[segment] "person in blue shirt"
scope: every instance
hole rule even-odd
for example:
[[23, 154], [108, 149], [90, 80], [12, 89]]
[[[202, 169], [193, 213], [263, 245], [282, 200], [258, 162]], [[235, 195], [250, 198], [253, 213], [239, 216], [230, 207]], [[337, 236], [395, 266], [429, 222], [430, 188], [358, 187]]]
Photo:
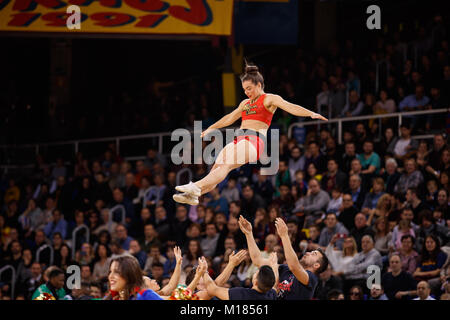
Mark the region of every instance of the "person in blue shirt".
[[[415, 94], [407, 95], [399, 104], [399, 108], [401, 112], [425, 110], [430, 101], [429, 97], [424, 95], [424, 86], [420, 84], [415, 87]], [[412, 127], [416, 127], [417, 123], [421, 116], [404, 116], [404, 118], [410, 118], [412, 122]]]
[[[282, 300], [308, 300], [312, 299], [314, 293], [318, 283], [318, 275], [328, 268], [328, 259], [324, 252], [320, 249], [305, 253], [301, 259], [299, 260], [292, 246], [286, 223], [281, 218], [277, 218], [275, 224], [278, 234], [281, 239], [287, 264], [282, 264], [278, 266], [279, 281], [277, 299]], [[251, 224], [241, 215], [239, 219], [239, 224], [241, 231], [245, 234], [251, 259], [254, 265], [258, 267], [271, 263], [267, 259], [263, 259], [254, 239]]]
[[64, 219], [60, 211], [61, 210], [55, 209], [52, 214], [53, 218], [53, 221], [50, 221], [44, 228], [44, 233], [46, 234], [47, 238], [52, 238], [54, 234], [54, 233], [59, 232], [64, 240], [65, 239], [66, 239], [67, 232], [67, 228], [68, 224], [67, 223]]
[[215, 211], [216, 212], [224, 212], [228, 219], [229, 209], [228, 202], [225, 198], [220, 196], [219, 187], [216, 186], [213, 190], [209, 191], [212, 197], [212, 199], [208, 202], [207, 207], [212, 207]]

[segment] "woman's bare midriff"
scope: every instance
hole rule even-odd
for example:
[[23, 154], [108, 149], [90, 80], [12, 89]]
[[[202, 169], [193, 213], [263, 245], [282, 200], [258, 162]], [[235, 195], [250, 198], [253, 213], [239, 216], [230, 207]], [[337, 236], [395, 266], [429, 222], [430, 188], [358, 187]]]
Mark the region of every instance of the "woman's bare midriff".
[[266, 136], [267, 135], [267, 131], [269, 126], [265, 123], [261, 121], [257, 120], [243, 120], [240, 129], [244, 129], [253, 130], [258, 132]]

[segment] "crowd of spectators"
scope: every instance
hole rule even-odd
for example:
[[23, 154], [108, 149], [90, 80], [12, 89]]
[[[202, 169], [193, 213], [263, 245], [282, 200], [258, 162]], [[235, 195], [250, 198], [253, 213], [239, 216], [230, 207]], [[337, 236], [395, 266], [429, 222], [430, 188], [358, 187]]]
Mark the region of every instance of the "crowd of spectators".
[[[66, 272], [69, 266], [78, 265], [81, 269], [82, 290], [63, 290], [72, 300], [84, 295], [100, 297], [106, 293], [106, 281], [110, 259], [125, 254], [135, 255], [145, 273], [163, 287], [168, 282], [176, 264], [173, 248], [178, 245], [183, 252], [182, 283], [202, 255], [206, 257], [210, 276], [221, 274], [232, 252], [246, 247], [245, 237], [239, 228], [237, 217], [241, 214], [252, 223], [256, 241], [264, 256], [276, 251], [279, 263], [284, 263], [283, 251], [275, 230], [275, 219], [281, 217], [286, 221], [293, 246], [300, 257], [307, 250], [323, 248], [332, 263], [322, 274], [315, 295], [316, 299], [449, 299], [450, 293], [450, 150], [445, 130], [445, 117], [405, 117], [400, 128], [390, 121], [362, 121], [345, 127], [342, 144], [338, 144], [335, 132], [325, 126], [308, 130], [304, 144], [286, 135], [287, 127], [297, 119], [279, 110], [273, 124], [282, 130], [279, 143], [280, 161], [278, 174], [271, 176], [261, 175], [259, 165], [245, 165], [235, 170], [211, 192], [201, 197], [199, 206], [178, 205], [172, 199], [177, 183], [177, 172], [184, 167], [192, 172], [193, 182], [204, 177], [210, 169], [206, 164], [174, 166], [167, 157], [150, 148], [144, 160], [126, 161], [112, 145], [98, 157], [88, 159], [80, 152], [72, 159], [57, 158], [54, 164], [38, 155], [33, 175], [2, 176], [0, 187], [0, 266], [12, 265], [15, 270], [15, 291], [12, 297], [11, 273], [5, 270], [0, 279], [2, 299], [31, 299], [37, 288], [49, 280], [49, 268], [56, 266]], [[437, 16], [428, 28], [419, 28], [417, 42], [418, 62], [403, 58], [404, 45], [398, 33], [391, 39], [380, 39], [376, 50], [364, 56], [355, 49], [353, 41], [347, 41], [342, 49], [332, 44], [328, 53], [311, 60], [312, 54], [298, 50], [291, 68], [266, 66], [269, 88], [291, 102], [305, 101], [329, 118], [448, 107], [450, 75], [448, 39], [441, 17]], [[256, 270], [248, 257], [234, 272], [226, 286], [249, 286]], [[199, 112], [206, 127], [214, 120], [208, 115], [207, 96], [199, 97], [204, 101], [201, 110], [196, 110], [193, 102], [182, 127], [189, 127]], [[379, 91], [375, 91], [375, 68], [378, 60], [389, 60], [390, 72]], [[382, 283], [366, 288], [367, 268], [376, 264], [382, 271]], [[414, 140], [412, 133], [438, 129], [432, 140]], [[165, 131], [174, 129], [178, 124], [159, 123]], [[173, 119], [167, 114], [161, 113], [168, 123]]]

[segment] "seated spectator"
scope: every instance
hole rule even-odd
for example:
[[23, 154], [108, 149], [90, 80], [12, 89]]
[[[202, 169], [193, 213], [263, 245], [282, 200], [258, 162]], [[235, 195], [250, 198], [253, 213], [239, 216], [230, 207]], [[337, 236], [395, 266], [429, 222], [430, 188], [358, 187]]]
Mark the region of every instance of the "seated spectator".
[[307, 167], [306, 172], [308, 179], [315, 179], [320, 183], [323, 176], [322, 175], [318, 170], [317, 167], [314, 163], [310, 163]]
[[241, 210], [244, 217], [248, 218], [251, 220], [253, 220], [257, 209], [261, 207], [265, 207], [266, 203], [264, 199], [252, 189], [252, 187], [248, 184], [247, 184], [242, 187], [242, 193]]
[[382, 284], [384, 288], [385, 293], [389, 300], [395, 300], [399, 299], [406, 300], [411, 296], [415, 295], [416, 283], [414, 279], [411, 274], [402, 269], [401, 258], [396, 254], [392, 254], [389, 259], [389, 271], [382, 276]]
[[107, 278], [109, 272], [110, 258], [111, 253], [110, 249], [106, 246], [102, 244], [99, 244], [96, 249], [95, 252], [95, 262], [92, 275], [95, 280], [101, 280], [101, 281]]
[[[361, 212], [368, 216], [373, 217], [375, 213], [377, 205], [381, 202], [381, 198], [384, 194], [384, 182], [382, 178], [375, 178], [373, 181], [373, 185], [372, 192], [366, 193], [364, 201], [362, 205]], [[386, 206], [390, 203], [390, 199], [385, 197], [384, 201]], [[371, 223], [371, 219], [368, 220], [369, 226]]]
[[320, 174], [326, 171], [326, 167], [327, 165], [325, 156], [321, 153], [319, 144], [315, 141], [313, 140], [308, 143], [307, 157], [305, 154], [305, 164], [304, 168], [308, 169], [309, 165], [313, 163], [317, 170], [317, 173]]
[[352, 89], [349, 93], [348, 103], [345, 105], [340, 116], [343, 117], [352, 117], [360, 115], [362, 113], [364, 106], [364, 104], [360, 99], [358, 92]]
[[328, 159], [328, 170], [323, 176], [321, 182], [322, 189], [326, 191], [331, 194], [331, 192], [334, 188], [338, 187], [342, 189], [346, 188], [347, 182], [347, 175], [343, 172], [339, 170], [339, 165], [335, 159]]
[[168, 247], [166, 253], [167, 260], [164, 262], [163, 266], [164, 272], [163, 276], [166, 277], [168, 277], [172, 271], [173, 272], [175, 269], [177, 264], [176, 255], [175, 257], [174, 247]]
[[405, 171], [400, 177], [394, 188], [394, 192], [405, 193], [408, 188], [416, 188], [424, 181], [423, 176], [421, 172], [417, 170], [416, 165], [416, 161], [412, 158], [405, 160]]
[[417, 285], [417, 293], [418, 297], [413, 299], [414, 300], [437, 300], [430, 296], [430, 294], [431, 291], [428, 282], [424, 281], [420, 281]]
[[396, 105], [394, 100], [388, 97], [388, 93], [386, 89], [381, 89], [379, 93], [379, 99], [377, 102], [374, 107], [374, 114], [379, 114], [392, 113], [396, 112]]
[[328, 245], [333, 237], [337, 235], [338, 239], [336, 242], [336, 247], [340, 250], [342, 250], [344, 238], [348, 235], [348, 231], [342, 223], [337, 220], [335, 213], [328, 213], [324, 221], [326, 226], [321, 232], [319, 240], [319, 245], [325, 250]]
[[137, 197], [132, 200], [132, 201], [134, 205], [138, 205], [140, 204], [144, 206], [150, 205], [150, 200], [148, 197], [149, 191], [151, 190], [150, 179], [148, 176], [142, 176], [140, 182], [140, 187], [138, 191]]
[[296, 206], [293, 211], [293, 214], [296, 214], [300, 216], [306, 216], [305, 221], [306, 228], [313, 224], [319, 219], [321, 218], [322, 214], [326, 211], [330, 198], [327, 192], [321, 190], [319, 182], [315, 179], [310, 179], [308, 186], [308, 193], [305, 197], [301, 198], [296, 202]]
[[357, 210], [360, 210], [364, 201], [365, 197], [365, 191], [362, 186], [362, 179], [360, 175], [354, 174], [350, 176], [349, 181], [349, 189], [345, 192], [351, 195], [353, 203]]
[[394, 193], [394, 190], [395, 186], [400, 178], [401, 174], [397, 171], [398, 165], [395, 159], [391, 158], [388, 158], [385, 163], [385, 169], [382, 175], [383, 180], [385, 181], [386, 187], [386, 192], [392, 194]]
[[364, 300], [364, 293], [362, 287], [358, 285], [355, 285], [350, 288], [348, 292], [349, 292], [349, 300]]
[[48, 276], [48, 281], [40, 286], [35, 291], [32, 296], [32, 300], [34, 300], [40, 296], [45, 293], [50, 296], [55, 300], [63, 300], [66, 295], [64, 288], [65, 281], [65, 277], [64, 272], [60, 269], [53, 266], [51, 270], [47, 269], [49, 271]]
[[375, 234], [374, 238], [375, 242], [375, 249], [383, 256], [387, 255], [388, 254], [390, 249], [389, 246], [391, 242], [392, 234], [389, 230], [389, 223], [386, 217], [379, 217], [375, 222], [373, 227]]
[[369, 209], [368, 212], [369, 216], [367, 222], [369, 226], [372, 225], [375, 220], [381, 217], [384, 217], [389, 218], [389, 217], [393, 211], [393, 199], [391, 195], [386, 193], [380, 197], [376, 206], [374, 209]]
[[418, 249], [418, 251], [422, 251], [422, 247], [425, 242], [426, 237], [431, 235], [437, 238], [440, 244], [446, 245], [450, 238], [450, 229], [436, 224], [433, 218], [431, 211], [427, 210], [423, 210], [419, 215], [419, 220], [421, 224], [420, 227], [416, 233], [417, 237], [416, 241], [416, 245]]
[[[239, 190], [236, 185], [236, 179], [230, 177], [227, 182], [226, 188], [222, 189], [220, 196], [226, 199], [228, 203], [231, 203], [232, 201], [236, 201], [240, 200]], [[258, 175], [258, 179], [260, 176], [262, 179], [261, 184], [265, 186], [257, 190], [260, 192], [264, 190], [267, 190], [267, 185], [269, 184], [271, 188], [271, 183], [267, 180], [267, 176], [262, 175]], [[268, 194], [272, 195], [273, 191], [269, 189], [270, 193]], [[255, 185], [255, 191], [257, 187]]]
[[327, 295], [327, 299], [325, 300], [345, 300], [345, 297], [342, 291], [340, 290], [333, 289], [329, 291]]
[[291, 178], [290, 181], [295, 181], [296, 179], [295, 175], [299, 170], [302, 171], [305, 169], [305, 163], [306, 159], [304, 154], [303, 156], [300, 147], [296, 146], [295, 147], [291, 149], [291, 152], [288, 163], [288, 166]]
[[295, 188], [296, 188], [298, 197], [296, 200], [299, 198], [303, 196], [307, 193], [307, 182], [305, 179], [305, 175], [304, 171], [298, 170], [295, 173], [295, 180], [294, 178], [292, 187]]
[[279, 186], [279, 197], [277, 197], [272, 201], [271, 205], [277, 205], [280, 209], [282, 216], [286, 217], [290, 216], [295, 204], [294, 198], [291, 193], [288, 185], [284, 184], [283, 184]]
[[207, 257], [213, 257], [215, 252], [216, 252], [217, 247], [217, 243], [220, 235], [218, 234], [216, 226], [213, 222], [210, 222], [206, 224], [206, 228], [205, 237], [200, 241], [201, 248], [206, 258]]
[[371, 235], [364, 235], [361, 241], [361, 245], [362, 251], [356, 254], [351, 261], [346, 269], [343, 273], [345, 280], [345, 286], [350, 287], [356, 284], [365, 285], [368, 277], [367, 268], [372, 265], [376, 265], [382, 268], [382, 259], [380, 254], [374, 247], [374, 243], [373, 239]]
[[397, 160], [402, 161], [405, 159], [412, 157], [419, 146], [419, 142], [416, 140], [411, 138], [411, 128], [408, 123], [404, 123], [400, 126], [401, 132], [400, 137], [396, 137], [390, 145], [386, 151], [388, 153], [393, 155]]
[[374, 150], [374, 144], [372, 140], [366, 140], [363, 144], [363, 153], [358, 154], [357, 158], [361, 161], [362, 169], [361, 174], [365, 176], [370, 177], [375, 174], [378, 174], [381, 167], [380, 158], [378, 154]]
[[28, 206], [22, 214], [18, 219], [21, 225], [22, 229], [25, 233], [25, 237], [29, 237], [36, 230], [45, 228], [45, 217], [44, 213], [41, 208], [37, 207], [36, 201], [33, 199], [28, 199]]
[[[134, 217], [134, 208], [131, 201], [137, 196], [137, 192], [136, 190], [136, 195], [133, 196], [133, 198], [129, 199], [124, 196], [124, 192], [119, 188], [117, 188], [113, 190], [113, 202], [111, 208], [116, 206], [119, 205], [123, 205], [125, 209], [126, 215], [125, 222], [129, 225]], [[119, 221], [118, 215], [114, 211], [113, 216], [113, 220], [115, 221]]]
[[291, 174], [289, 171], [289, 167], [287, 166], [287, 162], [284, 160], [280, 160], [280, 162], [277, 174], [275, 176], [275, 193], [272, 195], [275, 197], [279, 197], [280, 195], [280, 187], [281, 185], [285, 185], [289, 188], [291, 185]]
[[446, 138], [443, 133], [437, 133], [434, 137], [433, 149], [429, 152], [428, 157], [428, 162], [425, 168], [426, 172], [429, 173], [438, 179], [441, 169], [442, 165], [442, 156], [443, 150], [447, 147]]
[[63, 239], [66, 239], [68, 226], [67, 223], [61, 213], [60, 210], [56, 209], [53, 212], [52, 217], [53, 217], [52, 221], [47, 224], [44, 228], [45, 233], [48, 238], [52, 238], [55, 233], [60, 233]]
[[[415, 88], [415, 94], [407, 95], [399, 104], [399, 109], [401, 112], [414, 111], [424, 110], [428, 104], [430, 100], [424, 93], [424, 85], [418, 84]], [[404, 116], [404, 118], [410, 118], [412, 122], [412, 126], [414, 127], [418, 124], [419, 116]]]
[[116, 228], [116, 233], [117, 239], [124, 250], [129, 250], [129, 247], [130, 243], [133, 239], [132, 237], [128, 236], [128, 232], [124, 225], [119, 224]]
[[326, 300], [329, 292], [332, 290], [342, 290], [343, 288], [342, 280], [338, 277], [334, 276], [332, 266], [329, 264], [327, 269], [319, 275], [319, 281], [317, 285], [316, 290], [314, 294], [314, 298], [321, 300]]
[[269, 227], [269, 216], [267, 212], [264, 208], [260, 208], [256, 210], [255, 218], [253, 223], [254, 237], [257, 244], [257, 245], [261, 246], [264, 242], [264, 240], [269, 233], [270, 232]]
[[398, 224], [395, 228], [394, 226], [393, 234], [391, 242], [391, 247], [395, 250], [400, 250], [403, 246], [403, 237], [407, 235], [411, 236], [412, 238], [416, 237], [414, 229], [411, 224], [413, 223], [410, 220], [402, 219]]
[[163, 265], [167, 260], [167, 258], [162, 255], [161, 256], [160, 249], [157, 245], [153, 245], [148, 253], [148, 256], [145, 265], [143, 269], [145, 274], [146, 272], [147, 274], [151, 272], [152, 265], [157, 262]]
[[60, 261], [58, 261], [58, 265], [56, 265], [62, 269], [62, 270], [66, 270], [69, 266], [77, 263], [76, 261], [72, 260], [72, 257], [71, 250], [68, 245], [64, 244], [63, 244], [60, 249], [59, 251]]
[[345, 193], [344, 192], [342, 199], [342, 206], [339, 211], [338, 220], [343, 223], [347, 230], [351, 230], [355, 227], [354, 223], [356, 214], [358, 213], [358, 211], [354, 205], [353, 202], [351, 194]]
[[326, 213], [332, 212], [337, 214], [340, 213], [343, 203], [343, 192], [342, 194], [340, 187], [336, 187], [332, 189], [331, 194], [331, 199], [327, 207]]
[[95, 257], [95, 253], [90, 243], [83, 243], [80, 250], [76, 252], [75, 258], [76, 262], [80, 265], [88, 265], [93, 264]]
[[406, 205], [410, 207], [413, 211], [414, 215], [414, 220], [412, 220], [416, 223], [419, 223], [419, 213], [425, 210], [429, 209], [426, 203], [420, 199], [418, 189], [409, 187], [407, 190], [405, 197], [406, 199]]
[[373, 283], [375, 284], [372, 284], [372, 287], [370, 291], [370, 296], [368, 300], [389, 300], [385, 293], [384, 294], [384, 289], [382, 285]]
[[131, 240], [129, 246], [129, 251], [128, 249], [129, 254], [135, 257], [138, 261], [141, 268], [142, 269], [144, 269], [147, 257], [145, 251], [142, 251], [140, 246], [137, 240]]
[[359, 213], [355, 216], [354, 223], [355, 227], [350, 231], [350, 236], [354, 237], [357, 244], [358, 252], [361, 251], [361, 241], [364, 235], [370, 235], [373, 239], [375, 235], [374, 231], [371, 227], [367, 225], [367, 220], [364, 214], [360, 213]]
[[439, 240], [436, 236], [432, 235], [428, 235], [425, 239], [425, 244], [419, 259], [420, 260], [417, 266], [417, 268], [413, 275], [418, 282], [423, 280], [428, 281], [435, 278], [439, 277], [441, 269], [445, 262], [446, 262], [447, 256], [440, 248], [440, 244]]
[[348, 141], [350, 142], [346, 142], [344, 148], [344, 152], [341, 159], [340, 160], [339, 166], [344, 173], [349, 173], [352, 168], [351, 167], [352, 162], [356, 157], [356, 146], [354, 142], [352, 141]]
[[182, 267], [183, 270], [186, 265], [191, 265], [195, 268], [198, 264], [198, 258], [202, 257], [203, 253], [200, 242], [197, 240], [189, 240], [188, 245], [187, 252], [183, 255], [183, 259], [181, 269]]
[[357, 246], [354, 238], [350, 236], [351, 237], [345, 237], [343, 243], [343, 250], [338, 250], [335, 246], [335, 244], [338, 239], [338, 235], [334, 235], [326, 249], [325, 252], [330, 262], [333, 269], [333, 274], [336, 276], [342, 276], [347, 270], [353, 258], [357, 253]]

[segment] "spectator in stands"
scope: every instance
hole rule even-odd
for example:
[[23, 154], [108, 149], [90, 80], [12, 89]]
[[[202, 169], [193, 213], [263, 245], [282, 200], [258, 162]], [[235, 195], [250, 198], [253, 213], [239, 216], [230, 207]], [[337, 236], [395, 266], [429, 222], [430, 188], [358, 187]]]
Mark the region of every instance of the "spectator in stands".
[[413, 299], [414, 300], [437, 300], [430, 296], [430, 294], [431, 291], [428, 282], [424, 281], [420, 281], [417, 285], [417, 293], [418, 297]]
[[328, 170], [323, 176], [321, 182], [322, 189], [326, 191], [331, 194], [331, 192], [334, 188], [338, 187], [342, 189], [346, 188], [347, 180], [347, 175], [339, 169], [338, 162], [334, 159], [329, 159], [327, 166]]
[[375, 234], [373, 230], [370, 226], [367, 225], [367, 220], [365, 215], [361, 213], [359, 213], [355, 216], [354, 223], [355, 227], [350, 231], [350, 235], [354, 237], [357, 244], [358, 252], [361, 251], [361, 243], [363, 236], [368, 235], [370, 235], [373, 241]]
[[129, 254], [135, 257], [138, 261], [141, 268], [142, 269], [144, 269], [147, 257], [145, 251], [142, 251], [138, 241], [136, 240], [131, 240], [129, 246], [129, 251], [128, 249]]
[[[400, 102], [399, 107], [400, 111], [404, 112], [411, 111], [415, 111], [424, 110], [430, 101], [430, 100], [424, 93], [424, 85], [418, 84], [415, 88], [415, 93], [407, 96]], [[411, 118], [412, 126], [415, 127], [419, 118], [418, 116], [403, 116], [406, 118]]]
[[242, 187], [242, 194], [243, 198], [241, 203], [241, 207], [243, 215], [247, 218], [248, 218], [252, 221], [254, 218], [257, 209], [261, 207], [265, 207], [265, 201], [259, 194], [255, 193], [251, 186], [247, 184]]
[[334, 276], [332, 266], [329, 264], [327, 269], [319, 275], [319, 279], [314, 296], [316, 299], [323, 300], [327, 300], [327, 296], [331, 290], [342, 290], [343, 286], [342, 281], [339, 277]]
[[116, 228], [116, 233], [117, 239], [124, 250], [129, 250], [130, 243], [133, 239], [132, 237], [128, 236], [128, 231], [124, 225], [120, 224], [118, 224], [118, 225]]
[[440, 167], [442, 157], [442, 153], [446, 146], [446, 141], [447, 137], [446, 134], [440, 133], [434, 136], [433, 150], [429, 153], [428, 158], [428, 164], [426, 167], [426, 172], [427, 172], [433, 175], [437, 178], [439, 178], [439, 173], [438, 171]]
[[159, 263], [162, 265], [166, 264], [167, 258], [162, 255], [161, 256], [160, 249], [157, 245], [153, 245], [148, 253], [148, 256], [143, 269], [145, 274], [146, 273], [150, 273], [152, 267], [154, 263]]
[[362, 287], [358, 285], [354, 285], [356, 286], [352, 286], [348, 292], [349, 292], [349, 299], [352, 300], [364, 300], [364, 293]]
[[224, 212], [228, 217], [229, 211], [229, 207], [227, 199], [224, 197], [222, 197], [219, 191], [219, 187], [217, 186], [209, 192], [211, 197], [206, 206], [212, 208], [216, 211]]
[[337, 214], [339, 213], [342, 208], [343, 202], [343, 194], [340, 188], [339, 187], [335, 187], [331, 192], [331, 198], [329, 204], [328, 204], [326, 212], [333, 212]]
[[[241, 199], [240, 198], [239, 190], [236, 185], [236, 179], [234, 178], [229, 178], [226, 186], [221, 192], [221, 197], [226, 199], [229, 204], [233, 201], [237, 201]], [[270, 184], [270, 188], [272, 188], [271, 183], [267, 180], [267, 176], [259, 174], [258, 175], [258, 182], [261, 184], [258, 186], [262, 187], [257, 191], [262, 192], [263, 192], [267, 189], [265, 187]], [[272, 194], [272, 190], [270, 190], [270, 194]], [[256, 185], [255, 188], [256, 190]]]
[[417, 235], [416, 247], [418, 248], [418, 251], [421, 251], [426, 238], [431, 235], [437, 238], [439, 244], [447, 245], [450, 238], [450, 229], [437, 224], [434, 220], [431, 210], [425, 210], [419, 213], [419, 217], [420, 227], [417, 231], [416, 235]]
[[349, 188], [346, 193], [350, 194], [352, 198], [353, 203], [357, 210], [360, 210], [364, 201], [365, 197], [365, 191], [362, 186], [362, 179], [360, 175], [354, 174], [350, 176], [349, 181]]
[[190, 240], [188, 244], [187, 252], [183, 255], [183, 260], [181, 268], [183, 269], [188, 265], [195, 267], [198, 265], [198, 259], [203, 256], [203, 253], [200, 242], [197, 240]]
[[441, 269], [446, 261], [447, 255], [441, 250], [441, 246], [438, 238], [434, 235], [430, 235], [425, 238], [425, 244], [422, 251], [419, 264], [418, 263], [417, 268], [413, 275], [415, 279], [419, 281], [423, 280], [428, 281], [435, 278], [439, 278]]
[[326, 226], [321, 232], [319, 240], [319, 245], [325, 250], [328, 245], [333, 237], [337, 235], [338, 239], [335, 245], [341, 251], [343, 247], [344, 238], [348, 236], [348, 231], [342, 223], [338, 221], [335, 213], [327, 213], [326, 217], [324, 221]]
[[158, 238], [158, 235], [153, 224], [146, 224], [144, 227], [144, 237], [141, 239], [140, 244], [141, 247], [144, 252], [149, 252], [151, 247], [154, 245], [161, 246], [161, 244]]
[[385, 293], [384, 294], [384, 289], [382, 285], [374, 283], [373, 285], [372, 283], [372, 287], [370, 291], [370, 298], [367, 300], [389, 300]]
[[342, 109], [341, 117], [354, 117], [359, 115], [363, 112], [364, 104], [360, 99], [358, 92], [355, 90], [351, 90], [349, 93], [348, 103], [345, 105], [343, 111]]
[[22, 229], [25, 233], [25, 237], [29, 237], [34, 231], [39, 229], [43, 229], [45, 225], [45, 217], [43, 212], [41, 208], [37, 207], [36, 202], [33, 198], [28, 201], [28, 206], [26, 210], [19, 217], [19, 222], [21, 223]]
[[92, 275], [95, 280], [101, 280], [105, 279], [108, 275], [109, 271], [110, 259], [111, 252], [109, 248], [103, 244], [99, 244], [96, 249], [95, 252], [95, 262]]
[[385, 293], [389, 300], [393, 300], [398, 299], [407, 300], [411, 296], [415, 295], [416, 289], [416, 282], [411, 274], [402, 269], [401, 259], [399, 255], [394, 254], [389, 257], [389, 271], [382, 276], [382, 284], [384, 288]]
[[325, 251], [326, 254], [332, 266], [334, 275], [341, 277], [348, 268], [353, 258], [357, 253], [357, 246], [354, 238], [350, 236], [346, 236], [343, 240], [343, 249], [339, 250], [335, 246], [336, 241], [341, 238], [336, 233], [332, 238]]
[[405, 171], [400, 177], [394, 188], [394, 192], [406, 193], [408, 188], [416, 188], [424, 181], [423, 176], [421, 172], [417, 170], [417, 165], [415, 159], [411, 158], [405, 160]]
[[419, 213], [423, 211], [424, 210], [428, 210], [428, 207], [426, 203], [419, 198], [419, 193], [418, 189], [413, 187], [409, 187], [407, 190], [405, 198], [406, 198], [406, 202], [409, 207], [413, 210], [414, 216], [414, 222], [418, 224], [419, 218]]
[[311, 179], [308, 184], [308, 192], [306, 196], [300, 199], [296, 203], [292, 213], [299, 215], [304, 215], [307, 217], [305, 218], [306, 228], [313, 224], [319, 219], [321, 218], [322, 214], [326, 211], [330, 198], [327, 192], [321, 190], [319, 182], [315, 179]]
[[289, 169], [291, 181], [295, 181], [295, 173], [299, 170], [303, 171], [305, 168], [305, 163], [306, 159], [304, 154], [303, 156], [300, 147], [296, 146], [293, 146], [295, 147], [291, 149], [291, 152], [288, 163], [288, 167]]
[[[373, 216], [375, 214], [376, 208], [381, 199], [381, 197], [385, 194], [384, 191], [384, 182], [382, 178], [375, 178], [373, 181], [373, 185], [372, 192], [367, 193], [366, 195], [363, 203], [361, 212], [367, 215]], [[390, 200], [389, 198], [385, 198], [386, 205], [390, 204]], [[369, 225], [371, 224], [371, 221], [368, 221]]]
[[187, 242], [187, 237], [186, 232], [188, 228], [192, 222], [187, 216], [187, 211], [186, 207], [182, 205], [178, 205], [176, 211], [176, 217], [172, 224], [171, 229], [171, 240], [176, 241], [176, 244], [183, 248]]
[[381, 166], [380, 162], [380, 158], [378, 154], [374, 150], [374, 143], [370, 140], [366, 140], [363, 144], [363, 149], [364, 153], [360, 154], [357, 156], [360, 161], [362, 166], [362, 170], [361, 174], [370, 177], [375, 174], [378, 174]]
[[411, 126], [407, 123], [403, 123], [400, 127], [401, 134], [400, 137], [396, 137], [387, 149], [387, 153], [392, 154], [397, 160], [402, 161], [413, 156], [419, 146], [419, 142], [416, 140], [411, 138]]
[[387, 193], [393, 194], [395, 186], [400, 178], [401, 174], [397, 171], [398, 165], [396, 160], [392, 158], [387, 158], [385, 164], [385, 168], [382, 177], [385, 182], [386, 188], [385, 188]]
[[357, 284], [364, 286], [368, 275], [367, 271], [367, 267], [371, 265], [376, 265], [382, 268], [382, 259], [380, 254], [374, 247], [374, 243], [373, 239], [371, 235], [364, 235], [361, 241], [361, 245], [362, 251], [358, 253], [354, 256], [352, 260], [349, 264], [347, 270], [343, 273], [345, 278], [345, 286], [350, 287]]
[[320, 148], [319, 144], [315, 141], [313, 140], [308, 143], [308, 151], [306, 156], [305, 154], [305, 164], [304, 168], [308, 168], [311, 163], [313, 163], [317, 169], [318, 173], [322, 173], [326, 171], [326, 167], [327, 165], [325, 156], [320, 152]]
[[[124, 193], [121, 189], [117, 188], [113, 190], [113, 201], [112, 206], [122, 205], [125, 207], [126, 215], [125, 222], [129, 225], [134, 217], [134, 208], [131, 201], [127, 198], [124, 197]], [[117, 219], [115, 212], [114, 211], [113, 217], [113, 221]], [[131, 200], [134, 199], [133, 197]]]
[[342, 206], [340, 210], [339, 209], [340, 213], [338, 216], [338, 220], [343, 223], [347, 230], [352, 230], [355, 226], [354, 222], [355, 220], [355, 216], [357, 215], [358, 211], [354, 205], [352, 199], [352, 195], [347, 193], [344, 193], [342, 199]]

